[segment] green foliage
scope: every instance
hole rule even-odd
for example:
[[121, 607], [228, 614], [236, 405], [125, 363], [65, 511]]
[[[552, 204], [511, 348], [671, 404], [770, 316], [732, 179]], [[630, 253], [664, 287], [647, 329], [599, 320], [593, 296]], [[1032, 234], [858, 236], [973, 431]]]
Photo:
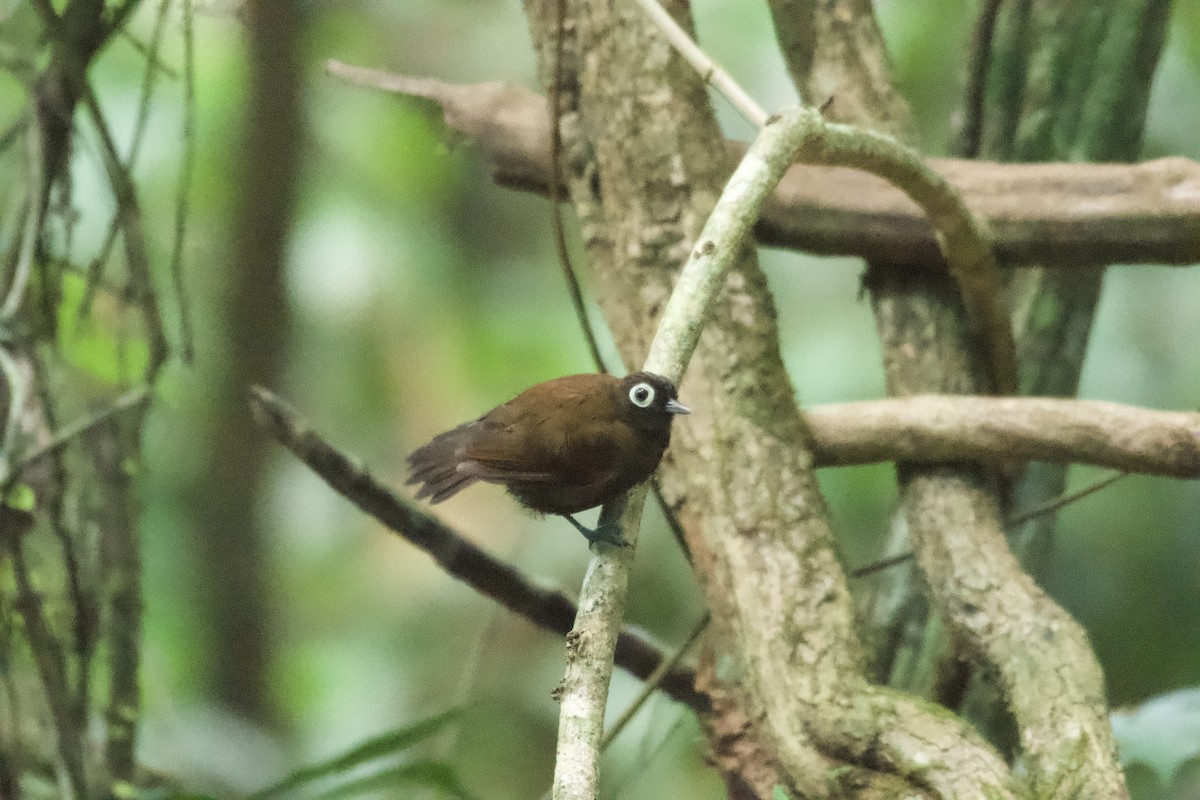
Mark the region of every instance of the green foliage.
[[[266, 800], [287, 795], [304, 786], [321, 780], [343, 777], [350, 771], [376, 760], [396, 755], [432, 737], [457, 718], [458, 710], [452, 710], [370, 739], [331, 759], [300, 768], [277, 783], [249, 796], [246, 800]], [[417, 785], [439, 790], [450, 796], [466, 798], [452, 767], [443, 763], [426, 760], [419, 760], [389, 767], [364, 777], [352, 778], [322, 791], [314, 796], [325, 798], [347, 797], [400, 785]]]
[[5, 498], [5, 505], [15, 510], [27, 512], [32, 512], [36, 506], [36, 495], [33, 489], [28, 484], [20, 483], [12, 487]]
[[84, 314], [85, 303], [90, 303], [95, 298], [89, 298], [87, 280], [78, 274], [67, 272], [62, 275], [61, 298], [57, 311], [58, 346], [65, 360], [70, 364], [109, 384], [126, 383], [145, 374], [149, 360], [149, 346], [145, 336], [114, 332], [100, 324], [93, 314]]

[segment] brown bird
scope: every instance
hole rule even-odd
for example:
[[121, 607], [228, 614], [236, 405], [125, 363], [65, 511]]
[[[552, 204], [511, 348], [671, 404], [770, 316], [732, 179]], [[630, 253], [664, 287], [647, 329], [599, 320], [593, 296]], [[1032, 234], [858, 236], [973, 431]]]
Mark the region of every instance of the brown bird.
[[612, 500], [652, 475], [668, 445], [673, 417], [690, 411], [676, 400], [676, 389], [666, 378], [642, 371], [623, 378], [600, 374], [575, 374], [536, 385], [478, 418], [439, 435], [409, 456], [410, 484], [422, 484], [416, 497], [429, 497], [431, 503], [439, 503], [478, 481], [502, 484], [519, 503], [535, 512], [562, 515], [590, 541], [624, 545], [615, 526], [606, 525], [590, 531], [570, 515]]

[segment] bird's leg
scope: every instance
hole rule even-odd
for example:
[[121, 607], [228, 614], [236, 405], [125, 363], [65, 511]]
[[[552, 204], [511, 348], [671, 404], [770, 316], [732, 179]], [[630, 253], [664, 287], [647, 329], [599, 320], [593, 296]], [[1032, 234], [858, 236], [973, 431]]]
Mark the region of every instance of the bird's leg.
[[612, 523], [601, 524], [594, 529], [590, 529], [575, 520], [572, 515], [561, 515], [576, 528], [591, 544], [602, 543], [614, 546], [625, 547], [630, 545], [621, 537], [619, 525]]

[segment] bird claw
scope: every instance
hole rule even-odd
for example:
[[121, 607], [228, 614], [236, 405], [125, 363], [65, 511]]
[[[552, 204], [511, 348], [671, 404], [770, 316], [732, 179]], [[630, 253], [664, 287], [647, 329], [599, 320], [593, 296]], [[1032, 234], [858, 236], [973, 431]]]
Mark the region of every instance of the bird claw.
[[588, 541], [590, 545], [603, 544], [619, 547], [627, 547], [631, 545], [621, 537], [620, 525], [614, 523], [606, 523], [598, 526], [594, 529], [590, 529], [580, 523], [569, 515], [563, 515]]

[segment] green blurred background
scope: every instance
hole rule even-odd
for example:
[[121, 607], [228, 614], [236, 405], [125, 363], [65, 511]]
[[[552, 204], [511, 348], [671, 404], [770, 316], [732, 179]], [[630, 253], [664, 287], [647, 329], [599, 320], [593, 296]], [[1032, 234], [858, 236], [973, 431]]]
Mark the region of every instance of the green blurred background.
[[[215, 0], [197, 5], [196, 167], [186, 257], [198, 344], [193, 366], [173, 365], [150, 425], [144, 495], [146, 610], [144, 759], [150, 765], [214, 793], [254, 789], [295, 767], [453, 706], [465, 709], [458, 724], [425, 747], [453, 764], [476, 797], [535, 798], [550, 785], [557, 708], [549, 695], [562, 673], [562, 641], [506, 614], [435, 569], [430, 559], [355, 510], [265, 437], [260, 445], [273, 453], [272, 479], [255, 512], [268, 532], [268, 621], [267, 713], [257, 720], [239, 719], [214, 703], [213, 661], [238, 658], [210, 639], [201, 615], [205, 564], [195, 543], [202, 507], [203, 451], [215, 432], [205, 414], [224, 363], [222, 290], [228, 279], [228, 211], [238, 179], [231, 156], [246, 72], [243, 34], [234, 3]], [[544, 199], [497, 188], [471, 148], [449, 148], [436, 117], [421, 105], [339, 83], [322, 72], [325, 59], [462, 82], [505, 80], [535, 86], [533, 57], [521, 7], [515, 0], [356, 1], [308, 3], [305, 156], [287, 280], [292, 320], [281, 392], [335, 443], [355, 453], [383, 480], [401, 485], [406, 453], [433, 435], [544, 379], [591, 369], [553, 250], [550, 208]], [[1114, 704], [1130, 704], [1174, 688], [1200, 684], [1200, 490], [1195, 483], [1135, 477], [1065, 510], [1047, 588], [1087, 626], [1105, 667]], [[1176, 268], [1112, 268], [1083, 377], [1082, 396], [1168, 409], [1195, 409], [1200, 402], [1200, 272]], [[785, 356], [803, 404], [881, 397], [883, 384], [872, 314], [858, 296], [859, 263], [764, 250], [763, 265], [777, 294]], [[960, 85], [975, 2], [876, 2], [902, 88], [916, 109], [925, 150], [944, 153]], [[606, 756], [606, 796], [629, 798], [721, 797], [720, 783], [705, 766], [695, 723], [680, 707], [658, 698]], [[527, 517], [495, 487], [479, 487], [445, 504], [437, 513], [477, 542], [544, 581], [575, 591], [589, 556], [580, 538], [560, 520]], [[1144, 157], [1200, 154], [1200, 10], [1181, 2], [1150, 105]], [[701, 41], [768, 109], [793, 101], [763, 4], [704, 0], [694, 4]], [[679, 643], [702, 612], [696, 584], [661, 520], [652, 512], [638, 552], [628, 618], [667, 644]], [[138, 169], [151, 243], [163, 264], [171, 245], [173, 204], [179, 170], [182, 98], [178, 80], [167, 80], [156, 91], [149, 137]], [[894, 498], [892, 469], [881, 465], [821, 474], [850, 562], [866, 563], [877, 551]], [[143, 61], [129, 40], [121, 40], [98, 62], [93, 80], [118, 132], [132, 128]], [[83, 252], [103, 238], [108, 195], [84, 146], [74, 180], [84, 215], [76, 234]], [[179, 64], [181, 19], [170, 15], [163, 59]], [[618, 672], [611, 708], [623, 708], [639, 686]], [[751, 131], [716, 98], [728, 135], [746, 139]], [[157, 4], [147, 3], [132, 28], [146, 36]], [[1072, 487], [1093, 481], [1100, 471], [1075, 469]]]

